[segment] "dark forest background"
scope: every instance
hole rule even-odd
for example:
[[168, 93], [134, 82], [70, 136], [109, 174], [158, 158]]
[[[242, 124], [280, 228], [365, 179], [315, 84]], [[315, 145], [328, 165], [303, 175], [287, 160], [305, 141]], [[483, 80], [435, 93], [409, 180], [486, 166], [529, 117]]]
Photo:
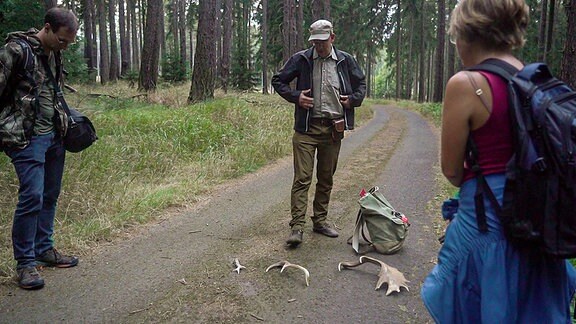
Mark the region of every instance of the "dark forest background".
[[[354, 55], [367, 73], [370, 97], [415, 100], [421, 102], [441, 102], [445, 81], [460, 68], [454, 46], [448, 42], [446, 32], [451, 10], [456, 4], [457, 0], [66, 0], [60, 1], [0, 0], [0, 35], [5, 36], [8, 32], [41, 26], [45, 9], [58, 5], [69, 8], [77, 14], [81, 22], [78, 40], [66, 53], [68, 81], [75, 83], [112, 83], [125, 78], [143, 91], [153, 91], [160, 86], [190, 82], [189, 102], [197, 102], [213, 97], [216, 88], [271, 92], [270, 77], [292, 53], [307, 47], [308, 26], [316, 19], [329, 19], [334, 23], [336, 36], [335, 46]], [[525, 62], [546, 61], [557, 75], [574, 86], [576, 82], [576, 34], [575, 30], [576, 0], [527, 0], [531, 10], [531, 22], [526, 45], [518, 54]]]

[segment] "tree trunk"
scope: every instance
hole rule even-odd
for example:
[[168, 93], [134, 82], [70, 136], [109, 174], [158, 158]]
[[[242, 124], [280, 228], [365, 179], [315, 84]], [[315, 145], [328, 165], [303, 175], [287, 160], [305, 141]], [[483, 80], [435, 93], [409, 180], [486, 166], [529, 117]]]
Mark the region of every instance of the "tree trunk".
[[136, 69], [140, 64], [140, 44], [138, 36], [138, 26], [136, 12], [136, 0], [128, 0], [130, 13], [131, 29], [132, 38], [131, 36], [132, 46], [132, 66]]
[[172, 18], [171, 25], [171, 30], [173, 42], [173, 54], [174, 56], [179, 53], [180, 49], [179, 42], [179, 37], [178, 18], [179, 6], [178, 4], [179, 0], [172, 0], [171, 3]]
[[[447, 62], [447, 78], [448, 78], [452, 77], [455, 73], [456, 58], [456, 54], [455, 45], [451, 44], [450, 43], [448, 47]], [[451, 11], [454, 8], [456, 4], [456, 0], [449, 0], [449, 7]]]
[[396, 53], [396, 99], [400, 99], [401, 95], [401, 87], [402, 83], [401, 74], [401, 43], [402, 39], [401, 24], [401, 0], [396, 0], [396, 32], [397, 36]]
[[187, 24], [186, 19], [185, 4], [185, 0], [179, 0], [179, 8], [178, 12], [179, 20], [178, 25], [179, 29], [180, 45], [180, 63], [185, 71], [185, 65], [187, 61], [187, 51], [186, 28]]
[[311, 0], [311, 4], [310, 4], [312, 15], [312, 20], [313, 22], [317, 20], [322, 19], [330, 20], [330, 0]]
[[419, 66], [418, 89], [418, 102], [422, 103], [425, 99], [425, 43], [425, 37], [424, 39], [425, 31], [425, 26], [424, 19], [425, 15], [424, 12], [425, 6], [425, 2], [423, 1], [421, 2], [420, 19], [420, 38], [418, 54]]
[[222, 26], [223, 22], [222, 15], [222, 0], [215, 0], [215, 23], [214, 21], [216, 48], [216, 65], [215, 72], [217, 81], [215, 86], [224, 88], [223, 87], [221, 76], [221, 67], [222, 69], [221, 62], [223, 53], [222, 44], [222, 38], [223, 30]]
[[98, 4], [97, 8], [98, 12], [99, 33], [100, 47], [100, 80], [102, 84], [106, 84], [109, 80], [110, 69], [109, 60], [109, 52], [108, 39], [106, 17], [106, 11], [105, 0], [97, 0]]
[[100, 71], [99, 64], [99, 35], [98, 22], [98, 18], [96, 10], [97, 10], [98, 0], [91, 0], [92, 4], [92, 29], [91, 27], [92, 33], [92, 38], [94, 42], [92, 54], [94, 65], [95, 70], [99, 76]]
[[133, 52], [134, 50], [132, 40], [133, 37], [131, 32], [132, 30], [132, 14], [130, 8], [130, 0], [127, 0], [126, 5], [126, 42], [127, 48], [126, 46], [127, 51], [128, 71], [136, 70], [135, 69], [135, 62], [133, 61], [134, 57]]
[[195, 53], [194, 46], [194, 33], [193, 26], [191, 25], [188, 27], [190, 28], [189, 33], [190, 52], [190, 61], [189, 59], [190, 65], [190, 71], [192, 71], [194, 66], [194, 57]]
[[430, 46], [428, 50], [429, 54], [428, 53], [427, 70], [428, 75], [427, 82], [427, 86], [428, 100], [426, 101], [430, 101], [431, 97], [433, 96], [434, 88], [434, 79], [432, 76], [434, 68], [435, 61], [434, 57], [435, 49], [433, 46]]
[[262, 27], [261, 25], [262, 31], [262, 90], [263, 94], [269, 94], [268, 85], [268, 52], [267, 48], [268, 44], [268, 0], [262, 0]]
[[119, 16], [118, 20], [119, 24], [119, 28], [121, 56], [120, 75], [123, 76], [129, 71], [130, 67], [130, 57], [129, 34], [126, 22], [125, 5], [125, 0], [118, 0], [119, 12]]
[[323, 0], [324, 13], [325, 19], [330, 20], [331, 18], [331, 4], [330, 0]]
[[245, 54], [245, 67], [248, 71], [252, 71], [251, 48], [250, 43], [251, 45], [251, 14], [250, 16], [251, 10], [251, 0], [245, 0], [243, 7], [243, 11], [244, 29], [243, 34], [245, 38], [244, 43], [245, 44], [244, 48], [246, 49]]
[[57, 6], [57, 0], [44, 0], [44, 3], [46, 11], [52, 8]]
[[[139, 52], [143, 52], [142, 47], [143, 49], [143, 32], [146, 25], [145, 17], [145, 13], [146, 9], [142, 4], [143, 0], [137, 0], [138, 6], [140, 10], [138, 11], [139, 15], [138, 14], [139, 22], [137, 30], [138, 34], [138, 38]], [[140, 57], [140, 61], [141, 63], [141, 59]]]
[[294, 17], [293, 6], [294, 0], [283, 0], [283, 22], [282, 26], [283, 46], [283, 61], [286, 62], [290, 58], [293, 53], [294, 46], [291, 41], [293, 36], [292, 29]]
[[162, 15], [159, 20], [159, 25], [162, 28], [158, 28], [159, 33], [160, 53], [160, 57], [164, 57], [168, 54], [166, 44], [166, 32], [164, 27], [165, 25], [165, 15]]
[[297, 22], [298, 15], [297, 8], [297, 1], [299, 0], [292, 0], [291, 3], [290, 29], [290, 42], [291, 48], [290, 53], [292, 54], [300, 50], [300, 43], [299, 45], [297, 41], [298, 39], [298, 33], [297, 24], [302, 22], [301, 21]]
[[[227, 92], [228, 88], [229, 79], [230, 73], [231, 55], [232, 45], [232, 34], [233, 0], [224, 0], [223, 23], [222, 55], [220, 62], [220, 74], [221, 84], [224, 91]], [[262, 1], [267, 2], [267, 0]]]
[[[410, 100], [414, 99], [412, 96], [414, 92], [414, 84], [415, 76], [413, 72], [413, 68], [414, 62], [413, 63], [414, 51], [414, 32], [408, 33], [408, 38], [406, 42], [408, 46], [405, 57], [405, 63], [403, 67], [404, 80], [403, 97]], [[416, 26], [416, 20], [413, 15], [410, 15], [407, 20], [409, 24], [408, 29], [409, 31], [415, 30]], [[406, 71], [411, 71], [408, 73], [404, 72]]]
[[163, 0], [147, 0], [147, 6], [146, 23], [144, 33], [144, 40], [139, 78], [139, 90], [151, 91], [155, 90], [157, 85], [159, 60], [160, 40], [158, 29], [162, 27], [159, 25], [160, 17], [163, 13]]
[[576, 0], [567, 0], [565, 3], [565, 8], [567, 19], [567, 29], [560, 72], [559, 77], [571, 86], [572, 88], [576, 88]]
[[546, 56], [548, 57], [552, 49], [552, 45], [554, 33], [555, 16], [556, 12], [555, 7], [556, 9], [556, 0], [550, 0], [548, 26], [546, 36]]
[[199, 0], [198, 17], [199, 17], [197, 35], [195, 61], [190, 91], [188, 99], [188, 103], [194, 103], [214, 98], [215, 70], [214, 72], [215, 62], [215, 32], [213, 25], [215, 18], [215, 3], [211, 0]]
[[443, 97], [444, 81], [444, 59], [445, 39], [446, 31], [445, 26], [446, 22], [445, 7], [445, 0], [438, 0], [438, 22], [437, 37], [438, 45], [436, 51], [435, 70], [434, 91], [434, 95], [433, 102], [441, 102]]
[[84, 34], [85, 40], [84, 55], [87, 65], [89, 74], [97, 69], [97, 64], [96, 41], [94, 37], [93, 22], [95, 18], [94, 5], [93, 0], [83, 0], [84, 11], [83, 15], [84, 21]]
[[297, 0], [297, 8], [296, 13], [297, 15], [295, 21], [296, 25], [295, 27], [296, 39], [295, 37], [296, 50], [300, 50], [307, 47], [303, 36], [304, 34], [303, 28], [304, 16], [304, 0]]
[[108, 12], [110, 28], [110, 68], [109, 81], [117, 81], [120, 74], [119, 64], [118, 49], [117, 37], [116, 26], [116, 5], [115, 0], [108, 0]]
[[540, 7], [540, 21], [539, 25], [538, 46], [538, 61], [546, 61], [546, 38], [547, 22], [547, 18], [548, 0], [541, 0]]
[[323, 1], [321, 0], [311, 0], [311, 2], [312, 22], [316, 21], [320, 19], [325, 18], [324, 16], [323, 7]]

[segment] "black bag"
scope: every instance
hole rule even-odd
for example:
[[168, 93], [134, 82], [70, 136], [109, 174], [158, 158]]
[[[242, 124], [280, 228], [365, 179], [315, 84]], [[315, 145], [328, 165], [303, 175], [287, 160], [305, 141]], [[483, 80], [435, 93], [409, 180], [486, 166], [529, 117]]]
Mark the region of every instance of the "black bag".
[[92, 145], [98, 138], [94, 126], [87, 116], [84, 115], [75, 109], [69, 107], [66, 102], [56, 79], [53, 74], [45, 57], [42, 57], [42, 61], [49, 77], [52, 79], [56, 97], [64, 110], [67, 120], [61, 126], [63, 129], [63, 144], [65, 149], [70, 152], [75, 153], [82, 151]]
[[69, 111], [68, 116], [68, 126], [63, 141], [65, 149], [70, 152], [80, 152], [93, 144], [98, 138], [94, 127], [91, 121], [84, 115], [75, 109], [67, 107]]
[[483, 231], [487, 230], [483, 199], [486, 192], [502, 224], [507, 239], [518, 247], [538, 249], [547, 254], [562, 258], [576, 258], [576, 93], [563, 82], [552, 76], [547, 66], [543, 63], [529, 64], [519, 71], [507, 63], [499, 60], [490, 59], [468, 69], [494, 73], [508, 81], [509, 99], [509, 109], [514, 143], [514, 153], [506, 168], [506, 181], [502, 206], [500, 206], [482, 175], [482, 171], [477, 162], [478, 153], [474, 143], [469, 137], [467, 153], [467, 162], [477, 176], [477, 186], [475, 198], [478, 226]]

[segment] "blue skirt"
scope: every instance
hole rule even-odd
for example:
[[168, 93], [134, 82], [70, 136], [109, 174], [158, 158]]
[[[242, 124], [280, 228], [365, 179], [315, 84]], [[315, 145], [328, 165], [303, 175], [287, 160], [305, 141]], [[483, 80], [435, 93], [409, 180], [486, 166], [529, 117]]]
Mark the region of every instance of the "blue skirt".
[[[474, 195], [476, 188], [476, 179], [470, 179], [463, 184], [460, 191], [460, 204], [457, 214], [447, 229], [445, 241], [439, 253], [438, 263], [424, 281], [421, 291], [423, 301], [434, 320], [438, 323], [571, 323], [570, 314], [570, 302], [576, 287], [576, 271], [568, 261], [549, 257], [537, 252], [520, 251], [508, 243], [504, 236], [500, 223], [491, 205], [485, 196], [486, 216], [489, 229], [487, 233], [481, 233], [478, 229], [474, 204]], [[485, 177], [501, 204], [505, 179], [503, 174], [496, 174]]]

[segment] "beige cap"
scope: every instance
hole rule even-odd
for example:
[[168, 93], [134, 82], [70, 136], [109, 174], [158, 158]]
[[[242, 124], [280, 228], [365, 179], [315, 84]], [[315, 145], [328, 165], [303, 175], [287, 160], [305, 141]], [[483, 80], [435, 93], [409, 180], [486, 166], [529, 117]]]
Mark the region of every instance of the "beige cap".
[[309, 29], [310, 35], [308, 41], [319, 40], [328, 40], [333, 31], [333, 27], [331, 22], [326, 20], [317, 20], [316, 22], [312, 23]]

